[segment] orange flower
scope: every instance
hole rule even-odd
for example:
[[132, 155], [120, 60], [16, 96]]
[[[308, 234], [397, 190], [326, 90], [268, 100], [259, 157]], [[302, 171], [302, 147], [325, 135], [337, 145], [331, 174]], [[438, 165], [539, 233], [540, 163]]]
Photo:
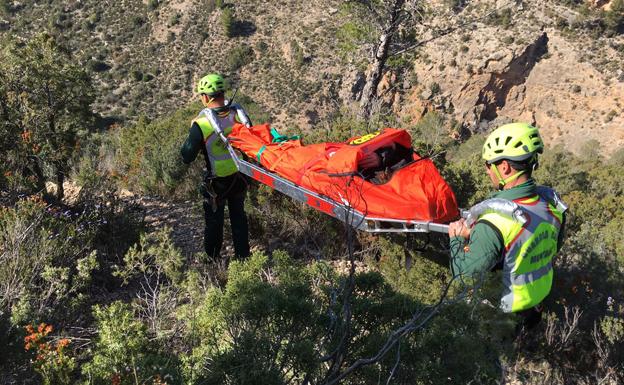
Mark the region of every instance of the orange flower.
[[25, 142], [29, 142], [31, 138], [32, 134], [30, 131], [23, 131], [21, 135], [23, 141]]
[[59, 340], [56, 345], [57, 350], [59, 350], [69, 345], [70, 341], [69, 339], [65, 338], [60, 340]]
[[29, 325], [26, 326], [25, 329], [27, 332], [27, 333], [31, 334], [35, 332], [34, 331], [33, 326], [29, 324]]
[[6, 171], [4, 174], [5, 177], [9, 177], [12, 176], [12, 172], [10, 171]]
[[114, 373], [111, 379], [112, 385], [120, 385], [121, 383], [121, 378], [119, 374], [118, 373]]

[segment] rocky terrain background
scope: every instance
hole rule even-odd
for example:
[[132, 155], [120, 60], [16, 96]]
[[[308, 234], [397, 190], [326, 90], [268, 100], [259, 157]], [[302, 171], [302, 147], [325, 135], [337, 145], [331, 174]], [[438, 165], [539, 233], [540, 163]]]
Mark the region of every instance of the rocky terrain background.
[[[2, 1], [1, 32], [27, 36], [46, 28], [63, 37], [77, 59], [83, 61], [97, 80], [97, 112], [102, 115], [104, 125], [117, 121], [134, 121], [139, 115], [162, 116], [194, 100], [193, 85], [204, 72], [219, 71], [228, 75], [232, 84], [267, 110], [276, 126], [313, 129], [326, 123], [337, 111], [356, 111], [368, 70], [372, 41], [362, 32], [360, 38], [348, 33], [354, 18], [342, 1], [326, 0], [315, 2], [284, 1], [278, 2], [194, 0], [148, 1]], [[560, 144], [578, 153], [586, 143], [599, 143], [602, 154], [611, 155], [624, 145], [624, 92], [624, 35], [600, 31], [601, 20], [612, 9], [614, 1], [447, 0], [427, 2], [427, 15], [416, 31], [415, 39], [429, 39], [433, 30], [449, 25], [462, 26], [446, 36], [432, 40], [387, 66], [379, 91], [386, 107], [392, 108], [401, 123], [412, 124], [428, 111], [437, 110], [456, 120], [456, 135], [467, 135], [509, 120], [524, 120], [539, 125], [549, 146]]]

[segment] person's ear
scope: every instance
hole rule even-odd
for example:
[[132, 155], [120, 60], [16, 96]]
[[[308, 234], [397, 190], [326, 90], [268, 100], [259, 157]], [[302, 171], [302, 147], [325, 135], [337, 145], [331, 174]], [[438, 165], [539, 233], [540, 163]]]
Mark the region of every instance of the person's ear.
[[502, 160], [502, 162], [500, 164], [501, 168], [500, 170], [502, 175], [507, 176], [505, 175], [510, 175], [512, 172], [513, 171], [511, 166], [507, 160]]

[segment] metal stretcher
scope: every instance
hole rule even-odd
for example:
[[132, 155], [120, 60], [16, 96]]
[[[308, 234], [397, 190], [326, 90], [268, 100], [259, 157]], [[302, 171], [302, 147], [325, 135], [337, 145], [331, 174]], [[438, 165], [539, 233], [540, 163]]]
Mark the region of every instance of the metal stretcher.
[[[217, 128], [216, 131], [226, 146], [239, 171], [263, 184], [296, 200], [302, 202], [359, 230], [372, 233], [426, 233], [431, 232], [448, 233], [448, 225], [427, 221], [420, 221], [385, 218], [369, 217], [347, 205], [335, 201], [318, 193], [297, 185], [275, 173], [269, 171], [258, 165], [241, 158], [222, 131]], [[216, 121], [213, 127], [218, 127]]]

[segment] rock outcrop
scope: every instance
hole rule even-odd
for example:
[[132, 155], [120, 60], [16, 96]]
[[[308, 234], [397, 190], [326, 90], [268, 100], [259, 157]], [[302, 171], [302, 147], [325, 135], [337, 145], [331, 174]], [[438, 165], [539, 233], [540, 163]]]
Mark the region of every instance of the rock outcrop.
[[[588, 140], [597, 140], [601, 145], [601, 152], [608, 155], [624, 146], [624, 77], [604, 70], [588, 59], [588, 45], [593, 43], [578, 37], [576, 41], [544, 23], [518, 21], [516, 26], [508, 29], [485, 24], [476, 26], [472, 31], [445, 37], [425, 46], [414, 66], [419, 85], [405, 90], [399, 109], [403, 121], [416, 120], [428, 110], [437, 109], [450, 114], [467, 129], [473, 132], [486, 131], [502, 123], [520, 120], [538, 125], [548, 145], [560, 144], [577, 153]], [[616, 63], [620, 60], [607, 44], [597, 47]], [[533, 3], [523, 5], [535, 11], [536, 7]], [[440, 90], [434, 95], [431, 91], [432, 87]]]

